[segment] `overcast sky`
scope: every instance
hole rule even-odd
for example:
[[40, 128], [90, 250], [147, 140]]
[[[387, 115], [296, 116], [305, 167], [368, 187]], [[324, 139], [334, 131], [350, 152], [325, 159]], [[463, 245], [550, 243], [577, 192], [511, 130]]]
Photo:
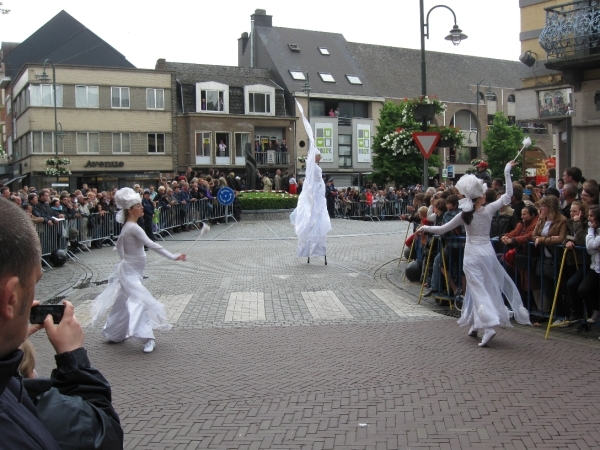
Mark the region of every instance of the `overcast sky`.
[[[278, 0], [259, 0], [255, 2], [244, 0], [172, 0], [165, 2], [155, 2], [136, 0], [104, 0], [97, 2], [81, 0], [0, 0], [11, 13], [0, 17], [0, 41], [19, 42], [24, 40], [63, 9], [119, 51], [138, 68], [153, 68], [157, 59], [162, 58], [175, 62], [237, 66], [237, 40], [243, 32], [250, 32], [250, 16], [258, 7], [273, 16], [273, 26], [342, 33], [348, 41], [420, 49], [419, 14], [419, 0], [370, 0], [360, 7], [358, 2], [310, 0], [290, 2]], [[430, 14], [431, 33], [425, 49], [445, 52], [503, 59], [517, 60], [520, 53], [520, 14], [517, 0], [448, 0], [443, 2], [455, 11], [458, 25], [469, 38], [456, 47], [444, 39], [453, 25], [452, 13], [439, 7]], [[435, 0], [425, 0], [425, 13], [439, 2]]]

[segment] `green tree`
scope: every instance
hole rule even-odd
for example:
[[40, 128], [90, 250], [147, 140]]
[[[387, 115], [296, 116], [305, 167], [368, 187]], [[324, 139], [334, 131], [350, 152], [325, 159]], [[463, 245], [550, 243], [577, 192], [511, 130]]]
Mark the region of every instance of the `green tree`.
[[[369, 178], [380, 186], [389, 183], [416, 184], [422, 180], [423, 168], [423, 158], [420, 152], [409, 152], [405, 154], [400, 153], [394, 154], [393, 149], [383, 146], [385, 136], [401, 128], [411, 131], [420, 131], [421, 124], [415, 121], [412, 111], [413, 106], [410, 100], [401, 103], [385, 102], [380, 112], [379, 122], [373, 144], [373, 165], [374, 173]], [[441, 161], [438, 155], [432, 155], [429, 161], [429, 173], [431, 177], [436, 174]]]
[[[490, 128], [486, 138], [483, 142], [483, 147], [487, 157], [486, 160], [493, 177], [501, 176], [504, 170], [505, 165], [515, 157], [521, 148], [524, 137], [522, 129], [515, 125], [509, 124], [507, 117], [501, 112], [497, 112], [494, 117], [493, 124]], [[519, 179], [522, 174], [522, 167], [516, 166], [512, 169], [513, 179]], [[519, 158], [523, 158], [523, 152]]]

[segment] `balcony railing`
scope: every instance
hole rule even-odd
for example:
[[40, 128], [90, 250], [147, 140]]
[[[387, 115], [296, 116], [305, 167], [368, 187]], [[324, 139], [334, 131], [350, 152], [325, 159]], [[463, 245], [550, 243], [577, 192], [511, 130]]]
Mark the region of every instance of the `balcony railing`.
[[547, 53], [547, 59], [554, 59], [577, 58], [600, 52], [600, 6], [596, 0], [582, 0], [546, 8], [546, 24], [540, 35], [539, 41], [541, 46]]

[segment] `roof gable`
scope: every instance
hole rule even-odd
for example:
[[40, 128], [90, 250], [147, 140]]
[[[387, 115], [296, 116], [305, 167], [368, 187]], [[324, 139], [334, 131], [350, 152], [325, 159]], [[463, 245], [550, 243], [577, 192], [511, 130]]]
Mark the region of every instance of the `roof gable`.
[[193, 84], [212, 81], [235, 87], [242, 87], [252, 85], [264, 85], [278, 89], [283, 89], [272, 80], [272, 72], [268, 69], [261, 69], [231, 66], [210, 65], [186, 63], [166, 62], [163, 67], [167, 70], [174, 71], [178, 80], [182, 83], [187, 84]]
[[35, 32], [8, 54], [4, 60], [7, 76], [11, 77], [18, 73], [25, 64], [43, 63], [45, 59], [49, 59], [55, 64], [68, 64], [88, 66], [97, 66], [135, 68], [123, 55], [70, 15], [63, 10]]
[[[293, 92], [301, 90], [304, 84], [304, 80], [294, 80], [289, 71], [308, 72], [310, 79], [311, 95], [326, 94], [364, 96], [377, 96], [378, 94], [369, 81], [361, 67], [349, 50], [344, 36], [338, 33], [333, 33], [276, 27], [256, 27], [255, 32], [269, 55], [279, 76], [288, 91]], [[335, 82], [324, 82], [318, 73], [327, 73], [332, 75]], [[347, 75], [358, 76], [363, 84], [352, 84], [347, 80]], [[319, 48], [326, 48], [329, 54], [323, 54]], [[296, 47], [290, 48], [290, 44]]]
[[[430, 51], [426, 51], [427, 91], [428, 95], [435, 95], [443, 101], [471, 103], [475, 102], [475, 85], [483, 79], [480, 89], [484, 93], [488, 85], [501, 88], [518, 89], [521, 84], [523, 66], [521, 62]], [[348, 47], [365, 71], [370, 82], [375, 84], [377, 90], [387, 98], [409, 98], [421, 95], [421, 50], [356, 43], [348, 43]]]

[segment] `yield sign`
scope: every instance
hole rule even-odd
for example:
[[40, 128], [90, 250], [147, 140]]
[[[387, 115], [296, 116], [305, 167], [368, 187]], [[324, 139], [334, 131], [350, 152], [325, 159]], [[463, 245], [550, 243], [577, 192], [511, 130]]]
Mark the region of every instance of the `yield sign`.
[[425, 159], [429, 159], [438, 142], [440, 139], [440, 134], [436, 132], [413, 132], [412, 136], [417, 146], [423, 155]]

